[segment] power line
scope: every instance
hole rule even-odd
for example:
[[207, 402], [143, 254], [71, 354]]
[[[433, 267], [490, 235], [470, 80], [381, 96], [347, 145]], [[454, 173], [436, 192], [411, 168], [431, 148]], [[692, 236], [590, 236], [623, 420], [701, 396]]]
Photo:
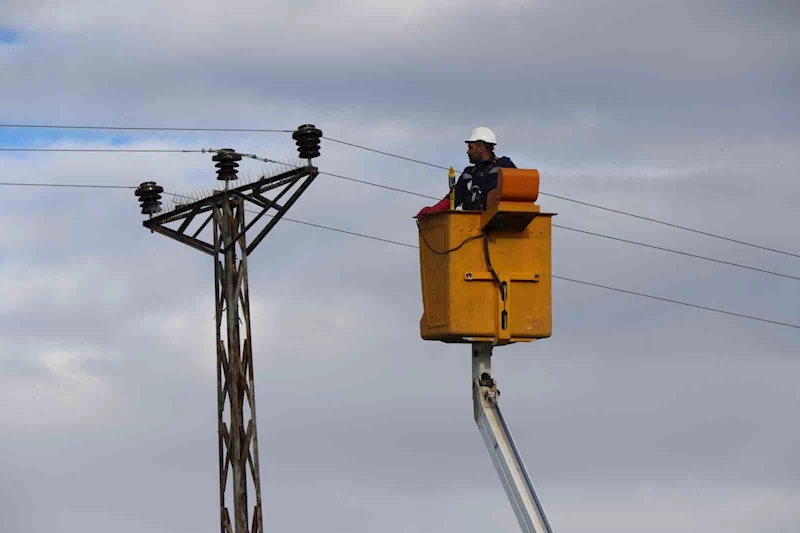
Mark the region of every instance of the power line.
[[[418, 246], [413, 245], [393, 240], [382, 238], [372, 236], [332, 227], [298, 220], [289, 218], [284, 216], [281, 220], [284, 220], [298, 224], [304, 225], [335, 232], [349, 235], [372, 240], [379, 241], [400, 246], [418, 249]], [[257, 214], [259, 212], [245, 209], [248, 212]], [[268, 217], [274, 217], [274, 215], [267, 214]]]
[[[556, 224], [552, 224], [553, 227], [597, 237], [680, 255], [766, 274], [800, 281], [800, 277], [732, 262], [699, 255], [640, 242]], [[0, 186], [60, 187], [136, 189], [136, 187], [128, 186], [104, 185], [62, 184], [48, 184], [0, 182]], [[362, 184], [425, 198], [433, 199], [437, 198], [407, 190], [396, 188], [332, 173], [320, 172], [325, 175]], [[258, 157], [252, 154], [241, 154], [241, 155], [264, 162], [274, 163], [294, 168], [303, 168], [297, 165]], [[204, 149], [199, 152], [209, 152], [212, 150]], [[172, 196], [180, 197], [181, 195], [172, 194]]]
[[[402, 189], [367, 181], [327, 172], [319, 172], [319, 174], [334, 177], [340, 179], [362, 184], [384, 189], [430, 199], [436, 199], [436, 198], [418, 193]], [[277, 164], [293, 168], [304, 168], [301, 166], [259, 157], [254, 154], [248, 154], [240, 153], [243, 157], [247, 157], [256, 160], [269, 163]]]
[[439, 169], [449, 170], [450, 167], [446, 167], [399, 155], [366, 147], [364, 146], [351, 143], [325, 136], [323, 138], [332, 142], [354, 147], [368, 151], [403, 160], [409, 161]]
[[66, 148], [62, 149], [52, 148], [0, 148], [0, 152], [114, 152], [137, 153], [201, 153], [208, 152], [208, 150], [192, 150], [170, 149], [84, 149]]
[[[551, 197], [581, 205], [643, 220], [694, 233], [750, 247], [781, 254], [800, 258], [799, 254], [751, 243], [656, 219], [563, 196], [540, 191], [541, 195]], [[190, 128], [96, 126], [39, 125], [25, 124], [0, 124], [2, 128], [74, 129], [95, 130], [129, 130], [152, 131], [201, 131], [271, 133], [290, 133], [294, 130], [243, 128]], [[329, 137], [322, 137], [332, 142], [431, 167], [446, 170], [451, 168], [404, 156]], [[123, 151], [134, 152], [143, 150], [88, 150], [26, 149], [8, 148], [0, 151]], [[416, 193], [408, 193], [418, 196], [435, 199], [436, 198]]]
[[[553, 227], [626, 243], [690, 257], [702, 260], [749, 270], [800, 281], [800, 277], [732, 262], [712, 258], [672, 249], [620, 238], [556, 224], [552, 224]], [[407, 190], [387, 186], [363, 180], [360, 180], [332, 173], [320, 172], [322, 174], [367, 185], [434, 200], [438, 200], [438, 198]], [[289, 166], [294, 166], [284, 163], [279, 163]]]
[[45, 183], [29, 183], [7, 182], [0, 182], [0, 186], [12, 186], [35, 187], [53, 187], [76, 188], [88, 188], [111, 189], [136, 189], [137, 187], [132, 186], [114, 185], [75, 184], [67, 184]]
[[661, 297], [646, 294], [589, 282], [558, 276], [552, 275], [553, 278], [571, 282], [595, 287], [637, 296], [699, 309], [743, 318], [798, 329], [800, 329], [800, 325], [796, 325], [757, 317], [699, 305]]
[[[800, 329], [800, 325], [796, 325], [792, 324], [714, 308], [647, 294], [595, 283], [560, 276], [552, 275], [551, 278], [594, 287], [660, 301], [693, 308], [742, 318], [796, 329]], [[419, 249], [419, 246], [414, 245], [347, 231], [327, 226], [290, 219], [284, 217], [283, 220], [287, 220], [293, 222], [327, 230], [351, 235], [355, 236], [389, 243], [405, 247]]]
[[540, 194], [571, 202], [635, 218], [648, 221], [694, 233], [719, 239], [751, 247], [782, 254], [795, 257], [800, 257], [800, 254], [796, 254], [786, 251], [755, 244], [710, 233], [644, 216], [601, 206], [561, 196], [539, 192]]
[[[563, 196], [540, 191], [540, 195], [554, 198], [605, 211], [655, 223], [697, 234], [771, 252], [800, 258], [800, 254], [756, 244], [656, 219]], [[239, 132], [274, 132], [289, 133], [294, 130], [254, 129], [220, 128], [161, 128], [94, 126], [28, 125], [0, 124], [0, 127], [77, 129], [108, 129], [131, 130], [176, 131], [216, 131]], [[114, 152], [167, 153], [176, 152], [180, 153], [199, 152], [196, 150], [91, 149], [53, 149], [31, 148], [0, 148], [0, 151], [37, 152]], [[445, 170], [451, 168], [379, 150], [329, 137], [322, 137], [329, 141], [395, 158]], [[376, 184], [371, 184], [378, 187], [432, 199], [439, 198]], [[370, 184], [363, 181], [327, 173], [320, 173], [360, 183]]]
[[606, 235], [593, 232], [564, 226], [555, 224], [551, 224], [554, 227], [598, 237], [640, 246], [686, 256], [707, 261], [723, 264], [740, 268], [772, 275], [796, 280], [800, 280], [800, 277], [781, 273], [769, 270], [749, 266], [737, 263], [726, 261], [680, 251], [616, 237]]
[[[768, 247], [743, 241], [696, 229], [648, 217], [571, 198], [546, 192], [540, 191], [540, 195], [551, 197], [585, 206], [610, 212], [639, 219], [698, 234], [731, 242], [759, 249], [781, 254], [800, 258], [800, 254], [796, 254], [783, 250]], [[365, 146], [325, 137], [329, 141], [396, 158], [413, 162], [440, 169], [449, 170], [450, 167], [446, 167], [370, 148]]]
[[295, 130], [275, 129], [256, 129], [234, 128], [213, 128], [191, 127], [140, 127], [118, 126], [83, 126], [61, 125], [44, 125], [22, 124], [0, 124], [0, 128], [18, 128], [41, 129], [57, 129], [80, 130], [117, 130], [146, 131], [178, 131], [201, 132], [234, 132], [257, 133], [291, 133]]
[[428, 199], [438, 199], [438, 198], [427, 195], [406, 190], [363, 180], [356, 179], [336, 174], [325, 172], [319, 172], [321, 174], [337, 178], [362, 184], [380, 188]]
[[[715, 312], [747, 319], [800, 329], [800, 326], [742, 314], [661, 297], [646, 294], [564, 277], [552, 275], [552, 279], [558, 279], [637, 296], [695, 308], [711, 312]], [[299, 224], [353, 236], [405, 247], [419, 249], [417, 245], [410, 244], [341, 229], [319, 224], [283, 217], [283, 220]], [[15, 185], [41, 187], [67, 187], [90, 188], [123, 189], [134, 189], [137, 187], [112, 185], [62, 184], [49, 184], [39, 183], [35, 184], [0, 182], [0, 185]], [[184, 195], [164, 191], [164, 194], [175, 197], [190, 198]], [[601, 237], [609, 237], [599, 234], [594, 234]], [[631, 241], [625, 241], [635, 244], [641, 244]], [[764, 271], [765, 272], [780, 275], [780, 274]], [[796, 279], [792, 276], [784, 276]], [[586, 233], [592, 233], [577, 230]], [[734, 264], [734, 266], [743, 266]]]

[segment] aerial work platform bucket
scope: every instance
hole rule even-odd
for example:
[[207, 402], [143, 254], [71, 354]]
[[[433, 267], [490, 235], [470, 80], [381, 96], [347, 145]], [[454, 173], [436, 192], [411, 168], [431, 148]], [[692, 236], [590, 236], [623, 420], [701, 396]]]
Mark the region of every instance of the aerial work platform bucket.
[[491, 342], [500, 345], [549, 337], [551, 333], [551, 219], [554, 213], [542, 213], [535, 202], [538, 197], [539, 173], [533, 170], [499, 168], [497, 187], [488, 194], [486, 211], [445, 211], [426, 216], [419, 223], [420, 268], [424, 311], [419, 325], [423, 340], [436, 340], [451, 343]]

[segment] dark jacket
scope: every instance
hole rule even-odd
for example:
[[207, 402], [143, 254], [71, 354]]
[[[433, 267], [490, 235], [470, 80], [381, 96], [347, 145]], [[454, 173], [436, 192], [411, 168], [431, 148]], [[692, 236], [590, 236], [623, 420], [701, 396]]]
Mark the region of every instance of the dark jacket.
[[517, 168], [508, 157], [493, 157], [486, 161], [465, 168], [455, 186], [455, 207], [462, 206], [462, 210], [485, 210], [487, 194], [497, 187], [497, 173], [499, 168]]

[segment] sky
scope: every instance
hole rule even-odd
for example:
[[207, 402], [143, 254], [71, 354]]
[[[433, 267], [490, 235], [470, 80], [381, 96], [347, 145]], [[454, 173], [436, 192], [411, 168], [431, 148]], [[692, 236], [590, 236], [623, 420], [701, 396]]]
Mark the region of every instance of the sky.
[[[800, 255], [797, 241], [800, 157], [800, 65], [797, 2], [520, 1], [290, 2], [116, 2], [5, 0], [0, 28], [0, 123], [13, 124], [203, 128], [286, 129], [312, 122], [330, 137], [456, 169], [468, 165], [463, 141], [475, 126], [490, 126], [498, 136], [497, 153], [540, 172], [542, 191]], [[218, 531], [213, 264], [206, 255], [144, 229], [133, 189], [0, 186], [0, 495], [1, 531], [200, 533]], [[504, 412], [554, 531], [796, 532], [800, 518], [800, 430], [796, 424], [799, 330], [557, 280], [553, 280], [553, 335], [549, 339], [495, 349], [493, 367]], [[516, 531], [516, 521], [472, 417], [469, 347], [422, 341], [418, 333], [422, 307], [417, 250], [282, 221], [249, 259], [250, 286], [265, 529], [302, 532]], [[553, 232], [553, 274], [800, 326], [798, 281], [556, 228]], [[209, 153], [0, 152], [5, 182], [128, 186], [155, 180], [169, 192], [187, 194], [217, 185]], [[289, 218], [417, 245], [413, 215], [432, 200], [321, 175], [290, 211]], [[229, 147], [277, 160], [297, 159], [291, 134], [0, 128], [0, 148], [200, 149]], [[538, 201], [557, 224], [800, 277], [800, 258], [687, 232], [544, 195]], [[323, 140], [319, 170], [437, 197], [446, 193], [446, 171]], [[240, 174], [252, 177], [273, 169], [246, 159]]]

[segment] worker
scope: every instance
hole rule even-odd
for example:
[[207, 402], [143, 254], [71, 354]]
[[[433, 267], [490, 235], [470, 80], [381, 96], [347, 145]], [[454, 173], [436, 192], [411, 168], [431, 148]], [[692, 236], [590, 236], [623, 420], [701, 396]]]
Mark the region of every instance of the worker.
[[[478, 127], [473, 130], [466, 141], [468, 158], [472, 165], [465, 168], [455, 186], [455, 207], [462, 206], [463, 210], [473, 211], [486, 209], [487, 194], [497, 186], [497, 174], [499, 168], [517, 168], [508, 157], [497, 157], [494, 152], [496, 141], [495, 134], [488, 127]], [[450, 206], [449, 195], [433, 206], [424, 207], [414, 218], [421, 219], [425, 216], [442, 211], [448, 210]]]

